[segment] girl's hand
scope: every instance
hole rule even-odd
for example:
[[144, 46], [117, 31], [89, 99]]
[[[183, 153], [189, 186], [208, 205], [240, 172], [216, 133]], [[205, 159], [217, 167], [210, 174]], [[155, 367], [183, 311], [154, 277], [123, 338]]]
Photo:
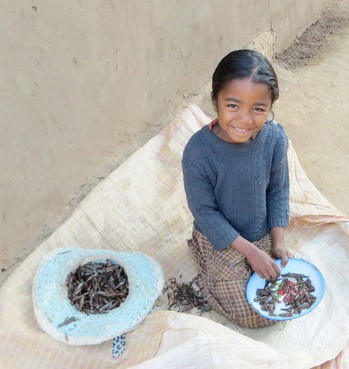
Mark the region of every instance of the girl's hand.
[[278, 278], [280, 274], [280, 270], [278, 266], [274, 261], [268, 254], [261, 250], [256, 247], [252, 247], [246, 255], [246, 258], [249, 263], [254, 271], [262, 278], [268, 280], [273, 280]]
[[273, 256], [282, 260], [281, 263], [282, 267], [286, 266], [286, 265], [288, 261], [288, 257], [292, 257], [292, 255], [287, 249], [284, 244], [284, 228], [280, 227], [275, 227], [271, 229], [271, 234], [273, 242], [272, 251]]
[[292, 257], [292, 255], [287, 249], [283, 243], [279, 243], [281, 244], [274, 244], [272, 248], [272, 252], [274, 256], [274, 257], [279, 258], [282, 260], [281, 263], [282, 267], [286, 266], [289, 257]]
[[243, 255], [244, 255], [251, 267], [261, 278], [269, 280], [278, 278], [280, 274], [280, 270], [278, 266], [270, 256], [265, 252], [260, 249], [252, 243], [240, 236], [238, 236], [234, 242], [229, 246], [239, 251]]

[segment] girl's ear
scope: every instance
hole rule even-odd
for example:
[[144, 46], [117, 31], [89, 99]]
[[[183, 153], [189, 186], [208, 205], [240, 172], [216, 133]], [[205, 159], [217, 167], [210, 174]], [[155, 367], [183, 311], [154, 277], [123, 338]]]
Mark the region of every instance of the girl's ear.
[[217, 99], [213, 97], [212, 91], [211, 93], [211, 100], [214, 111], [217, 112], [218, 110]]

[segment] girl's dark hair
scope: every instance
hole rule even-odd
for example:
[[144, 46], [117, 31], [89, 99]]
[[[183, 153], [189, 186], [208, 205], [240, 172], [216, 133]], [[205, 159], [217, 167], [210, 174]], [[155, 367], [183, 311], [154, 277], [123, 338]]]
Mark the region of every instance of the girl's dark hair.
[[279, 95], [279, 90], [277, 76], [271, 64], [268, 59], [258, 52], [253, 50], [244, 49], [240, 50], [232, 51], [221, 60], [215, 70], [212, 79], [212, 99], [217, 99], [219, 92], [230, 82], [235, 79], [251, 78], [253, 82], [266, 84], [269, 88], [271, 95], [272, 103], [278, 99]]

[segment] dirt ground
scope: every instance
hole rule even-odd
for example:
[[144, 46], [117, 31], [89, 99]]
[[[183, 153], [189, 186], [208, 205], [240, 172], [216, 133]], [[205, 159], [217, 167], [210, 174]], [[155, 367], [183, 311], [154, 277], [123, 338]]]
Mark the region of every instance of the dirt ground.
[[290, 48], [280, 55], [276, 55], [275, 60], [279, 63], [278, 72], [281, 86], [280, 101], [276, 104], [275, 111], [277, 119], [284, 123], [305, 171], [314, 184], [324, 195], [327, 199], [343, 212], [349, 213], [349, 191], [348, 187], [349, 179], [349, 153], [348, 148], [349, 134], [347, 118], [349, 114], [349, 20], [349, 11], [342, 8], [336, 8], [324, 13], [324, 17], [307, 30]]
[[334, 40], [330, 35], [336, 35], [342, 29], [349, 25], [349, 12], [342, 8], [331, 7], [325, 11], [320, 19], [312, 25], [286, 50], [281, 53], [275, 55], [275, 60], [282, 66], [289, 70], [295, 71], [299, 68], [308, 65], [312, 58], [322, 57], [321, 55], [325, 56], [325, 53], [332, 47]]
[[[349, 152], [348, 148], [349, 132], [347, 119], [349, 112], [349, 14], [344, 5], [327, 10], [316, 23], [307, 29], [305, 33], [295, 40], [294, 44], [283, 53], [275, 55], [273, 62], [278, 75], [280, 88], [280, 99], [275, 103], [274, 110], [276, 120], [284, 125], [306, 173], [314, 184], [332, 204], [345, 213], [349, 213]], [[189, 103], [196, 103], [209, 116], [214, 117], [210, 99], [210, 82], [183, 97], [183, 102], [172, 113], [165, 116], [156, 124], [143, 143], [158, 132], [161, 127], [168, 123], [181, 108]], [[73, 209], [84, 197], [102, 178], [92, 180], [81, 189], [81, 193], [70, 203]], [[0, 273], [0, 285], [17, 265], [14, 265]], [[52, 230], [44, 235], [41, 241], [53, 231], [58, 224], [44, 226]], [[17, 264], [27, 255], [18, 255]], [[38, 241], [37, 246], [42, 242]]]

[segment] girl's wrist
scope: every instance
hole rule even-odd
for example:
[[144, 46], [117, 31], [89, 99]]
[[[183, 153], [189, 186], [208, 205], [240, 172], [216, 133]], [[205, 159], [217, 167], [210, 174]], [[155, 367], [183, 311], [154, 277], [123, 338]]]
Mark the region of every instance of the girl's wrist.
[[270, 234], [272, 238], [272, 247], [279, 247], [284, 245], [284, 228], [282, 227], [275, 227], [271, 229]]
[[280, 250], [285, 249], [286, 251], [286, 247], [284, 243], [280, 243], [276, 244], [273, 244], [271, 249], [272, 249], [273, 252], [277, 250], [279, 251]]

